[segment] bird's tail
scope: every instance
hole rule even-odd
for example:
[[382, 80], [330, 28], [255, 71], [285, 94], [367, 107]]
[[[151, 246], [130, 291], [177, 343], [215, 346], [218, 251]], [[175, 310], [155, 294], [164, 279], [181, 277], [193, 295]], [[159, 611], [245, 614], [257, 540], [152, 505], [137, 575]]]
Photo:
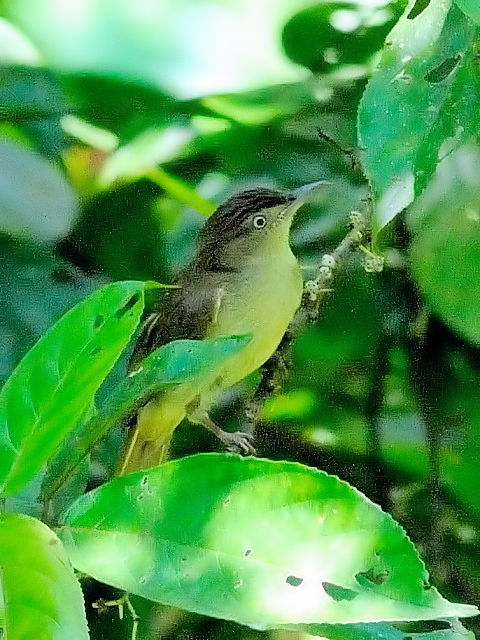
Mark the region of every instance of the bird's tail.
[[167, 458], [169, 445], [174, 430], [185, 416], [184, 406], [177, 406], [166, 398], [151, 401], [141, 409], [138, 414], [136, 424], [131, 431], [119, 466], [118, 475], [122, 475], [139, 470], [144, 470], [162, 463]]

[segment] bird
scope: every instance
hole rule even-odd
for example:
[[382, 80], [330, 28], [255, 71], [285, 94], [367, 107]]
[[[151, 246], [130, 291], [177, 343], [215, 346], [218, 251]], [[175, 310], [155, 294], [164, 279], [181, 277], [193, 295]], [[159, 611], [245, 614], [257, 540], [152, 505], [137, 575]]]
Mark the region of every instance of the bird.
[[129, 363], [130, 373], [138, 370], [144, 358], [157, 348], [174, 340], [215, 338], [249, 334], [250, 340], [240, 351], [209, 370], [196, 381], [181, 383], [151, 399], [137, 412], [135, 425], [131, 428], [119, 469], [120, 475], [158, 465], [164, 460], [173, 431], [185, 417], [192, 423], [202, 425], [218, 437], [228, 450], [248, 455], [255, 453], [251, 434], [243, 432], [228, 433], [211, 419], [209, 410], [220, 393], [240, 381], [265, 363], [275, 352], [300, 304], [303, 291], [303, 279], [300, 266], [289, 244], [290, 228], [296, 212], [307, 201], [314, 190], [328, 183], [319, 181], [291, 191], [263, 188], [248, 189], [232, 196], [217, 208], [207, 220], [200, 232], [193, 258], [178, 276], [175, 288], [169, 289], [144, 323]]

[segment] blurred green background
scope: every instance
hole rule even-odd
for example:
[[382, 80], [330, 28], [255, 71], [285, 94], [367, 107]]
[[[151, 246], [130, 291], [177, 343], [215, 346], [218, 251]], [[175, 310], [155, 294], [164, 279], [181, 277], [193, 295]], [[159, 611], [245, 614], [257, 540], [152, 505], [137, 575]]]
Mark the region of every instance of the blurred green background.
[[[292, 232], [292, 245], [309, 277], [324, 252], [334, 247], [346, 232], [349, 214], [367, 194], [366, 183], [345, 154], [318, 136], [318, 128], [346, 149], [355, 147], [357, 106], [387, 34], [403, 11], [407, 2], [368, 1], [318, 2], [299, 0], [0, 0], [0, 380], [4, 380], [25, 352], [63, 312], [102, 283], [122, 279], [154, 279], [168, 284], [191, 254], [196, 235], [211, 207], [241, 189], [260, 185], [287, 188], [325, 178], [333, 184], [318, 200], [299, 214]], [[460, 218], [453, 226], [447, 209], [425, 222], [420, 213], [399, 216], [383, 241], [387, 267], [382, 274], [366, 274], [358, 255], [350, 261], [318, 323], [307, 330], [294, 345], [292, 372], [283, 394], [268, 401], [257, 437], [260, 455], [309, 463], [349, 481], [392, 513], [405, 527], [427, 561], [436, 585], [449, 599], [480, 603], [478, 452], [480, 424], [480, 338], [477, 320], [479, 259], [478, 239]], [[286, 632], [263, 633], [135, 599], [142, 638], [203, 639], [271, 637], [276, 640], [306, 637]], [[86, 582], [87, 608], [94, 639], [128, 637], [128, 621], [119, 621], [114, 609], [99, 616], [87, 604], [98, 597], [112, 597], [111, 590]], [[463, 285], [472, 298], [470, 323], [456, 322], [455, 311], [444, 313], [448, 271], [465, 258]], [[183, 425], [173, 446], [174, 456], [215, 448], [217, 443], [195, 426]], [[115, 463], [120, 435], [114, 432], [95, 453], [91, 484], [105, 480]], [[228, 393], [217, 412], [224, 423], [240, 422], [244, 392], [253, 390], [253, 379]], [[123, 359], [101, 392], [105, 395], [126, 369]], [[475, 167], [477, 150], [469, 149], [465, 161]]]

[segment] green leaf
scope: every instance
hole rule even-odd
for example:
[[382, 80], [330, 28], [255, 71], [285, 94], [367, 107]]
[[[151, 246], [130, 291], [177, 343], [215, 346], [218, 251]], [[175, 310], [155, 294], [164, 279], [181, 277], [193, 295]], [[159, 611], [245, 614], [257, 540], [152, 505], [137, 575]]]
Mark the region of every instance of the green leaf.
[[194, 134], [192, 127], [180, 126], [170, 126], [162, 128], [157, 127], [144, 130], [135, 138], [113, 152], [104, 164], [100, 172], [99, 181], [102, 187], [109, 187], [114, 183], [120, 180], [140, 178], [160, 164], [174, 160], [181, 154], [193, 138]]
[[476, 30], [463, 13], [450, 1], [433, 0], [416, 16], [412, 0], [404, 14], [387, 38], [379, 66], [368, 84], [360, 105], [358, 117], [358, 136], [365, 168], [373, 189], [376, 202], [376, 227], [381, 228], [389, 222], [422, 191], [434, 171], [439, 158], [456, 148], [471, 137], [477, 130], [479, 122], [479, 86], [473, 59], [473, 46]]
[[152, 181], [164, 189], [166, 193], [183, 204], [189, 206], [202, 214], [207, 216], [211, 215], [216, 208], [215, 204], [203, 198], [187, 183], [175, 177], [168, 173], [161, 167], [157, 167], [147, 174]]
[[366, 63], [369, 57], [381, 48], [386, 35], [393, 26], [396, 18], [394, 11], [398, 14], [398, 7], [387, 7], [364, 6], [351, 2], [319, 3], [303, 9], [289, 20], [283, 29], [282, 40], [286, 53], [293, 61], [319, 73], [328, 73], [331, 69], [343, 64], [358, 64]]
[[9, 495], [21, 489], [50, 458], [61, 441], [75, 426], [87, 407], [91, 405], [95, 393], [128, 342], [137, 325], [144, 306], [144, 282], [124, 281], [103, 287], [68, 312], [36, 343], [19, 364], [0, 392], [0, 493]]
[[[373, 623], [349, 625], [309, 625], [304, 627], [307, 633], [332, 640], [405, 640], [409, 638], [413, 640], [475, 640], [474, 634], [466, 629], [459, 621], [455, 620], [442, 621], [441, 625], [445, 627], [431, 630], [416, 629], [416, 624], [406, 623], [398, 625], [383, 623]], [[425, 623], [422, 627], [429, 627]]]
[[113, 391], [101, 408], [75, 437], [72, 442], [69, 457], [58, 460], [58, 464], [52, 466], [44, 482], [46, 499], [51, 496], [96, 443], [114, 426], [131, 415], [151, 397], [160, 393], [167, 387], [186, 382], [192, 383], [208, 369], [214, 367], [243, 348], [250, 340], [249, 335], [208, 340], [179, 340], [171, 342], [159, 348], [142, 361], [142, 365], [137, 371], [125, 378]]
[[418, 619], [476, 615], [476, 607], [448, 603], [429, 583], [425, 567], [402, 528], [359, 492], [337, 478], [299, 464], [217, 454], [201, 454], [173, 461], [144, 472], [121, 477], [80, 498], [66, 513], [59, 534], [75, 567], [106, 583], [156, 601], [216, 617], [233, 620], [259, 629], [273, 628], [288, 624], [330, 623]]
[[81, 589], [68, 560], [65, 550], [57, 536], [45, 525], [32, 517], [16, 514], [0, 514], [0, 587], [3, 595], [6, 638], [10, 640], [24, 640], [28, 638], [48, 638], [48, 640], [88, 640], [88, 631]]
[[476, 23], [480, 25], [480, 5], [477, 0], [456, 0], [457, 4], [468, 17]]
[[453, 154], [439, 166], [437, 176], [422, 196], [411, 209], [408, 220], [414, 235], [411, 247], [411, 266], [416, 281], [433, 311], [462, 336], [480, 346], [480, 281], [478, 277], [478, 266], [480, 262], [480, 187], [478, 180], [480, 169], [480, 149], [472, 147], [466, 147]]
[[0, 141], [0, 229], [14, 235], [31, 235], [42, 241], [52, 241], [66, 235], [77, 214], [78, 205], [75, 194], [59, 170], [40, 155], [4, 139]]

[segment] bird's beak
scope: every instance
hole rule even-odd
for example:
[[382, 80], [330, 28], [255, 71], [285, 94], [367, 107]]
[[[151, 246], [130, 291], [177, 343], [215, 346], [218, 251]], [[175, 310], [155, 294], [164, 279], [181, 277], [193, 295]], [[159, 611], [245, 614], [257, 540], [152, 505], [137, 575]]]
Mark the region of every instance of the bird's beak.
[[295, 214], [302, 205], [309, 201], [310, 197], [315, 191], [331, 184], [330, 182], [322, 180], [309, 184], [303, 186], [291, 192], [293, 199], [286, 209], [281, 219], [287, 219], [291, 223]]
[[309, 201], [312, 194], [323, 187], [331, 185], [332, 183], [328, 181], [322, 180], [316, 182], [305, 185], [293, 191], [292, 194], [295, 199], [295, 204], [301, 205]]

